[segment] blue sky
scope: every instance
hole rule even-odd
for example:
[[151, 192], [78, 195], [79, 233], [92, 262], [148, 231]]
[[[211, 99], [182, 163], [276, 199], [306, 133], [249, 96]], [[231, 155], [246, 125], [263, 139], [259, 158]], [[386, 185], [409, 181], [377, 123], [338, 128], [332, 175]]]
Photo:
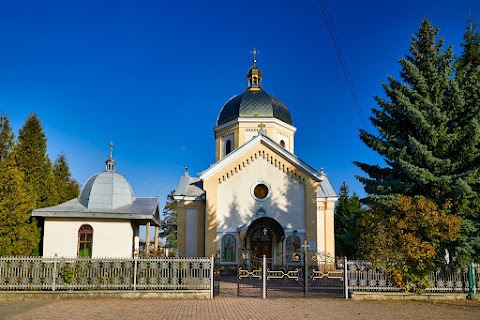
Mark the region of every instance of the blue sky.
[[[158, 196], [162, 209], [168, 192], [174, 188], [187, 165], [191, 174], [200, 173], [215, 161], [214, 125], [221, 107], [232, 96], [247, 88], [246, 73], [251, 65], [251, 49], [259, 49], [258, 64], [264, 75], [263, 89], [279, 98], [289, 107], [296, 128], [295, 153], [314, 168], [324, 167], [336, 191], [345, 180], [352, 190], [363, 195], [363, 187], [354, 177], [361, 172], [352, 161], [375, 162], [374, 154], [358, 139], [358, 130], [362, 125], [323, 16], [319, 0], [223, 1], [13, 1], [1, 0], [0, 8], [0, 111], [9, 115], [16, 134], [30, 112], [36, 112], [43, 124], [48, 141], [48, 151], [53, 161], [60, 152], [65, 152], [74, 178], [82, 185], [91, 175], [103, 170], [109, 151], [109, 142], [113, 141], [117, 170], [129, 180], [137, 196]], [[467, 17], [480, 20], [480, 1], [467, 0], [341, 1], [325, 0], [364, 115], [368, 119], [375, 95], [384, 95], [381, 86], [388, 74], [398, 78], [398, 59], [407, 53], [411, 38], [425, 16], [440, 28], [440, 35], [459, 54]], [[367, 131], [374, 131], [367, 119]]]

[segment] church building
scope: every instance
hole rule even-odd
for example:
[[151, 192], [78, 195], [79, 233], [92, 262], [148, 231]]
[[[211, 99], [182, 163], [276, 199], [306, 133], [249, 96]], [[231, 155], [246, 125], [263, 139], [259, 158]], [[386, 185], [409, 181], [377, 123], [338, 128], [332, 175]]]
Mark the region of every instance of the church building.
[[[96, 174], [89, 178], [82, 189], [79, 197], [55, 206], [33, 210], [32, 216], [44, 218], [43, 237], [43, 256], [48, 257], [56, 256], [65, 257], [94, 257], [125, 258], [132, 257], [137, 249], [138, 245], [136, 238], [138, 239], [140, 226], [144, 225], [146, 229], [146, 238], [150, 240], [150, 226], [155, 226], [154, 242], [154, 251], [158, 250], [158, 228], [160, 224], [158, 201], [157, 197], [140, 198], [135, 196], [131, 186], [124, 176], [116, 172], [116, 164], [112, 156], [113, 145], [110, 143], [110, 156], [105, 163], [105, 171]], [[148, 248], [146, 254], [149, 255]]]
[[237, 263], [239, 249], [244, 249], [259, 257], [265, 255], [272, 258], [291, 257], [300, 252], [302, 244], [307, 243], [310, 250], [334, 257], [334, 204], [338, 197], [323, 170], [316, 170], [294, 154], [295, 130], [290, 112], [283, 102], [262, 89], [262, 73], [257, 66], [254, 49], [253, 65], [247, 73], [248, 88], [225, 103], [221, 109], [214, 129], [216, 150], [215, 163], [196, 177], [190, 175], [187, 169], [179, 182], [174, 194], [178, 209], [178, 235], [177, 244], [180, 256], [218, 256], [222, 265], [233, 265]]

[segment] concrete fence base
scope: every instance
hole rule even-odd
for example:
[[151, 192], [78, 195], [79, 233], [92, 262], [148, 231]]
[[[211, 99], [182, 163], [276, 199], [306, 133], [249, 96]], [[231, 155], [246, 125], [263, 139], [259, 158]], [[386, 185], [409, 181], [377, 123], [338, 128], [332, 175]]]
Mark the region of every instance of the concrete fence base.
[[210, 290], [196, 290], [154, 291], [135, 291], [58, 291], [54, 292], [48, 291], [0, 291], [0, 301], [13, 300], [21, 301], [22, 300], [67, 299], [138, 299], [206, 299], [210, 299]]
[[417, 300], [421, 301], [458, 300], [466, 300], [468, 294], [464, 293], [424, 293], [420, 294], [414, 293], [390, 292], [350, 292], [350, 298], [354, 300]]

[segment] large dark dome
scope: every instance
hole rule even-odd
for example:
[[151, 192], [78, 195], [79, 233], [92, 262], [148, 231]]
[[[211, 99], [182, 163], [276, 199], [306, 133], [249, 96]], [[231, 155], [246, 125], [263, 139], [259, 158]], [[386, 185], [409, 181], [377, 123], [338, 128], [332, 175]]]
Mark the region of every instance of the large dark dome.
[[285, 104], [275, 97], [262, 90], [258, 91], [252, 91], [248, 90], [233, 97], [228, 101], [225, 104], [222, 108], [217, 119], [217, 126], [238, 118], [276, 118], [290, 125], [293, 125], [292, 119], [289, 111]]

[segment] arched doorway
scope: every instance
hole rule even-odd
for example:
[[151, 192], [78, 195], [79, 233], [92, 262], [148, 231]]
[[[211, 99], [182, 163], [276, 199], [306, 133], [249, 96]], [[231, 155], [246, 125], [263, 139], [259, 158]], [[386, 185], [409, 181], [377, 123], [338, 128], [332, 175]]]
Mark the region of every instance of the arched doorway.
[[261, 257], [264, 255], [269, 258], [275, 257], [277, 244], [285, 239], [284, 231], [280, 224], [274, 219], [266, 217], [262, 217], [252, 222], [247, 231], [246, 244], [247, 249], [250, 249], [253, 256]]

